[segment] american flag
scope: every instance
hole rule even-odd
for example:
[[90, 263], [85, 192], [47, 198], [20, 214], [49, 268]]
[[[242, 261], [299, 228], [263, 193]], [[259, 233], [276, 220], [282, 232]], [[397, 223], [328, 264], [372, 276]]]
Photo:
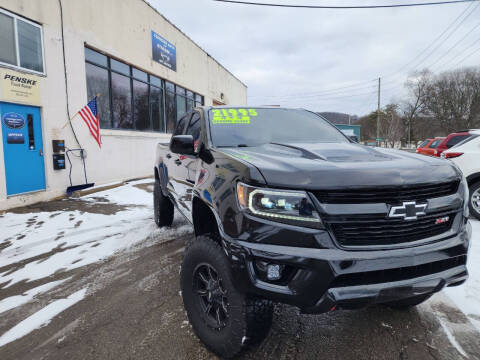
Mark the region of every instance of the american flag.
[[99, 124], [99, 119], [97, 105], [97, 96], [95, 96], [90, 102], [78, 112], [88, 127], [91, 134], [98, 144], [101, 148], [101, 140]]

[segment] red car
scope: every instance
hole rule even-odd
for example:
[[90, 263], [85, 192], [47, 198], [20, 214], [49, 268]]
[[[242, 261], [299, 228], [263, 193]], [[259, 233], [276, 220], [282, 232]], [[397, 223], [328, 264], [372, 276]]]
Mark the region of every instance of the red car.
[[433, 156], [435, 153], [437, 147], [445, 138], [442, 137], [438, 137], [433, 139], [428, 139], [421, 144], [417, 149], [416, 152], [420, 154], [428, 155]]
[[450, 134], [437, 146], [433, 155], [439, 157], [440, 157], [441, 153], [446, 150], [456, 145], [467, 138], [471, 136], [470, 131], [472, 130], [463, 130], [458, 132]]

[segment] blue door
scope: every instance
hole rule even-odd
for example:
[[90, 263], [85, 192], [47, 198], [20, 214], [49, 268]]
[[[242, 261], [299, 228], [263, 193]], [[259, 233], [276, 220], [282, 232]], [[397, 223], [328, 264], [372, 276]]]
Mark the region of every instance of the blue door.
[[40, 108], [34, 107], [0, 102], [0, 114], [2, 130], [3, 146], [5, 170], [7, 193], [8, 196], [42, 190], [45, 190], [45, 173], [43, 152], [42, 129], [40, 112]]

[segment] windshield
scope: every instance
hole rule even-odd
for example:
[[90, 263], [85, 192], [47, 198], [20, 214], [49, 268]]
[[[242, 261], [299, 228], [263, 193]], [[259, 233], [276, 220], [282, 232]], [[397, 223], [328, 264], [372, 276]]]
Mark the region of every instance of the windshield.
[[425, 140], [425, 141], [421, 143], [418, 147], [418, 148], [422, 148], [426, 145], [427, 145], [430, 140]]
[[443, 139], [440, 139], [436, 140], [433, 142], [432, 143], [429, 147], [433, 149], [437, 148], [439, 144], [443, 141]]
[[349, 143], [350, 141], [336, 128], [319, 116], [305, 110], [274, 108], [230, 108], [210, 109], [209, 114], [212, 141], [215, 146], [221, 147], [254, 146], [270, 143]]

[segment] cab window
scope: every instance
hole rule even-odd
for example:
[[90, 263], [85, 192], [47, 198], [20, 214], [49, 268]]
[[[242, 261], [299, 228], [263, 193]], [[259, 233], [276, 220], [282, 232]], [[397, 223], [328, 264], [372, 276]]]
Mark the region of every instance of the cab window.
[[469, 137], [469, 135], [458, 135], [460, 136], [455, 136], [453, 137], [447, 142], [446, 147], [449, 148], [454, 147], [452, 146], [456, 145]]
[[194, 148], [195, 152], [198, 152], [199, 148], [200, 141], [201, 125], [201, 118], [199, 113], [195, 112], [192, 117], [188, 126], [186, 130], [186, 135], [192, 135], [192, 136], [194, 140]]
[[191, 116], [191, 113], [188, 113], [181, 118], [178, 123], [173, 134], [173, 136], [180, 135], [184, 134], [183, 133], [187, 123]]

